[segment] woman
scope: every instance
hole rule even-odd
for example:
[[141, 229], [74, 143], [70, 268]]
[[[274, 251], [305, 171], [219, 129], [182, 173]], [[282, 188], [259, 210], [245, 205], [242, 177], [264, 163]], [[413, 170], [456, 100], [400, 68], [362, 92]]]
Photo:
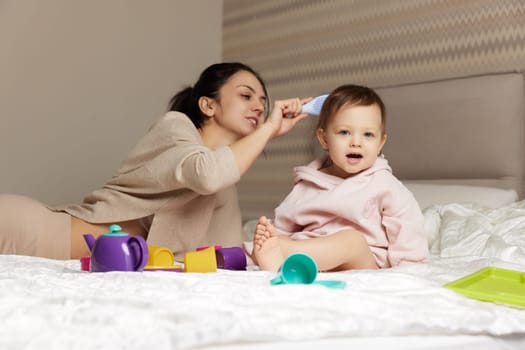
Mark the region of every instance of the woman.
[[203, 245], [240, 245], [243, 239], [240, 212], [235, 184], [251, 165], [271, 138], [288, 133], [298, 121], [308, 116], [301, 112], [302, 104], [309, 100], [297, 98], [275, 101], [267, 119], [265, 120], [268, 98], [264, 82], [252, 68], [240, 63], [222, 63], [209, 66], [201, 74], [196, 84], [177, 93], [170, 102], [170, 111], [157, 121], [131, 151], [114, 177], [101, 188], [88, 195], [81, 204], [50, 208], [30, 198], [10, 194], [0, 195], [0, 253], [29, 255], [60, 259], [78, 258], [89, 253], [83, 238], [84, 232], [97, 236], [108, 231], [108, 225], [117, 223], [125, 232], [147, 238], [148, 243], [169, 247], [180, 257], [184, 252]]

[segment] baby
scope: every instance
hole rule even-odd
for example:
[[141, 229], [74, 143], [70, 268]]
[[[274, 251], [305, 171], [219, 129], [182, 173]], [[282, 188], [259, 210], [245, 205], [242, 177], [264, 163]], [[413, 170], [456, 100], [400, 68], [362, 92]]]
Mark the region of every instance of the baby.
[[254, 236], [252, 258], [261, 269], [277, 271], [287, 255], [297, 252], [309, 254], [316, 262], [321, 271], [336, 271], [354, 269], [371, 269], [391, 267], [406, 262], [425, 262], [428, 257], [428, 245], [424, 230], [423, 215], [411, 192], [393, 175], [390, 167], [381, 152], [387, 138], [385, 130], [385, 106], [376, 92], [367, 87], [355, 85], [343, 85], [334, 90], [326, 99], [321, 111], [316, 129], [317, 138], [327, 155], [307, 165], [295, 168], [295, 185], [283, 202], [275, 210], [275, 217], [272, 222], [262, 215], [259, 219]]

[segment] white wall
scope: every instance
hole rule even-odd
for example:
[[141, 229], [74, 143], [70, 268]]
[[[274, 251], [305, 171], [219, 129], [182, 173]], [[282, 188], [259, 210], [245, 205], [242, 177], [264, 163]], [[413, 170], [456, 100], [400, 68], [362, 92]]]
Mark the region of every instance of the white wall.
[[171, 96], [179, 89], [194, 82], [204, 67], [221, 59], [222, 45], [222, 0], [156, 0], [152, 1], [130, 0], [0, 0], [0, 192], [26, 194], [50, 204], [77, 203], [89, 192], [99, 187], [112, 176], [129, 150], [154, 120], [164, 112]]

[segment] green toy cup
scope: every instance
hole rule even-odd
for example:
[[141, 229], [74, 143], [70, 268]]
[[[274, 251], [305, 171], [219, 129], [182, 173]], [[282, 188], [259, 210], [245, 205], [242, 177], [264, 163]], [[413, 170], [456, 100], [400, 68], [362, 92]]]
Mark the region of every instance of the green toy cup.
[[306, 254], [300, 253], [294, 253], [287, 257], [282, 264], [279, 271], [279, 275], [271, 280], [271, 285], [282, 284], [310, 284], [314, 282], [316, 278], [318, 270], [316, 263], [311, 257]]
[[302, 253], [295, 253], [287, 256], [280, 268], [278, 275], [269, 282], [273, 285], [284, 284], [319, 284], [330, 288], [341, 289], [345, 288], [347, 282], [334, 280], [322, 280], [316, 281], [318, 270], [317, 264], [315, 262], [309, 255]]

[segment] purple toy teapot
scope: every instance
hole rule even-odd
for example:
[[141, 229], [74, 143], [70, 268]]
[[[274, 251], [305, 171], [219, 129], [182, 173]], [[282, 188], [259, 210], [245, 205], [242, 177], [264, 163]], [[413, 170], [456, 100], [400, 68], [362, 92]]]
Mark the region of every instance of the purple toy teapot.
[[96, 239], [90, 234], [83, 234], [84, 238], [91, 252], [90, 267], [90, 272], [127, 271], [142, 271], [148, 260], [148, 248], [145, 239], [139, 236], [131, 236], [126, 233], [120, 231], [121, 227], [115, 224], [108, 227], [110, 232], [103, 234]]

